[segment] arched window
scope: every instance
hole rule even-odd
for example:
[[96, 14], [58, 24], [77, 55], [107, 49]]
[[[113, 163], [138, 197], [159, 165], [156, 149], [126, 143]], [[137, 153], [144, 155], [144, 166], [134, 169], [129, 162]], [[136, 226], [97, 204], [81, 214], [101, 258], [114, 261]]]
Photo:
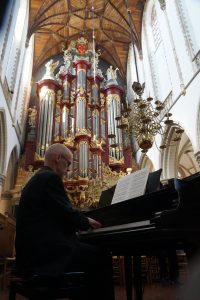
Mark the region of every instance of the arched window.
[[188, 15], [188, 21], [189, 29], [191, 36], [194, 49], [194, 51], [196, 52], [195, 55], [199, 50], [200, 46], [200, 42], [199, 25], [199, 17], [200, 5], [200, 1], [198, 0], [181, 0], [185, 5], [186, 10]]
[[153, 37], [154, 41], [155, 49], [156, 51], [159, 46], [161, 42], [161, 38], [160, 29], [159, 29], [157, 17], [155, 7], [153, 7], [151, 15], [151, 24]]
[[26, 26], [25, 25], [24, 27], [27, 10], [27, 1], [25, 0], [20, 0], [20, 3], [16, 20], [14, 32], [10, 46], [9, 55], [6, 68], [6, 73], [5, 73], [8, 86], [9, 90], [12, 91], [14, 90], [16, 75], [21, 52], [21, 46], [23, 34], [23, 32]]
[[0, 111], [0, 174], [4, 174], [5, 169], [6, 153], [6, 124], [5, 120], [4, 113], [3, 111]]
[[[172, 89], [169, 68], [168, 63], [169, 57], [168, 53], [165, 48], [165, 38], [163, 25], [162, 20], [162, 15], [158, 15], [163, 11], [158, 10], [156, 6], [153, 3], [153, 7], [149, 7], [149, 16], [150, 16], [147, 20], [146, 38], [148, 41], [150, 53], [149, 57], [150, 61], [151, 69], [153, 79], [153, 83], [157, 90], [156, 95], [159, 99], [159, 100], [164, 101]], [[165, 84], [162, 83], [165, 82]]]

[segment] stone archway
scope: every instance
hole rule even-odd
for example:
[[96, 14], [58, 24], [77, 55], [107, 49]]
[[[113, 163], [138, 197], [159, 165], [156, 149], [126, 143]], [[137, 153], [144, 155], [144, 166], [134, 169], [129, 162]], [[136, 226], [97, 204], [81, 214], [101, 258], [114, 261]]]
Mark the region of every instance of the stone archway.
[[[6, 162], [7, 144], [7, 136], [6, 123], [6, 119], [4, 110], [0, 110], [0, 187], [2, 184], [4, 179], [5, 173]], [[1, 189], [0, 192], [1, 194]]]
[[197, 118], [197, 141], [198, 147], [200, 150], [200, 104], [199, 106]]
[[149, 171], [150, 172], [154, 171], [154, 167], [152, 162], [149, 157], [145, 154], [144, 153], [141, 157], [139, 165], [140, 169], [144, 168], [146, 167]]
[[162, 150], [161, 157], [161, 166], [163, 170], [163, 178], [167, 179], [176, 177], [177, 178], [183, 178], [193, 174], [200, 171], [200, 169], [194, 155], [194, 152], [192, 144], [189, 138], [185, 132], [181, 136], [180, 140], [177, 140], [176, 129], [181, 127], [176, 124], [173, 124], [166, 133], [163, 140], [167, 145], [166, 149]]
[[2, 186], [2, 191], [0, 205], [0, 212], [3, 213], [9, 212], [8, 213], [12, 214], [12, 190], [14, 189], [16, 177], [17, 165], [17, 147], [15, 146], [12, 151], [10, 155], [10, 156], [7, 168], [6, 173], [5, 179]]
[[196, 127], [197, 137], [196, 135], [197, 143], [197, 149], [199, 149], [199, 152], [198, 150], [195, 154], [195, 157], [200, 167], [200, 105], [199, 106], [197, 118], [197, 123]]
[[167, 148], [161, 151], [161, 167], [163, 170], [163, 178], [165, 179], [177, 177], [177, 171], [176, 173], [177, 167], [176, 162], [177, 162], [176, 158], [177, 156], [178, 145], [180, 141], [177, 142], [173, 141], [175, 137], [175, 131], [176, 127], [175, 126], [171, 126], [166, 132], [164, 137], [163, 138], [162, 144], [166, 144], [167, 146]]
[[10, 155], [10, 156], [6, 172], [6, 178], [3, 187], [3, 191], [9, 191], [9, 190], [14, 188], [16, 178], [17, 164], [17, 147], [15, 146], [12, 151]]

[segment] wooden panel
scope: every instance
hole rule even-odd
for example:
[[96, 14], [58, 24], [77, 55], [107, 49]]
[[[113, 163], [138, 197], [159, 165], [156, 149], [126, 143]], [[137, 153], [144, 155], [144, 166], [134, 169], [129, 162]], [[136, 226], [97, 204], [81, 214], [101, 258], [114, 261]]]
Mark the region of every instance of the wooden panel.
[[10, 216], [8, 216], [0, 214], [0, 258], [11, 257], [15, 256], [14, 255], [14, 250], [15, 232], [16, 224], [15, 219]]
[[6, 217], [4, 215], [0, 214], [0, 258], [4, 257], [5, 255], [5, 225], [6, 221], [5, 223]]
[[[122, 78], [126, 81], [126, 73], [127, 59], [129, 47], [128, 46], [131, 41], [130, 26], [125, 1], [121, 0], [110, 1], [110, 0], [81, 1], [77, 0], [61, 0], [57, 1], [53, 0], [45, 1], [35, 0], [31, 0], [30, 18], [28, 38], [34, 33], [35, 37], [34, 66], [33, 73], [48, 59], [57, 54], [62, 53], [62, 45], [67, 43], [71, 40], [76, 40], [82, 33], [91, 43], [92, 39], [92, 30], [94, 25], [95, 32], [96, 44], [104, 50], [103, 58], [115, 67], [119, 68]], [[134, 41], [140, 51], [141, 49], [141, 33], [142, 17], [145, 0], [133, 0], [128, 2], [132, 17], [132, 28]]]

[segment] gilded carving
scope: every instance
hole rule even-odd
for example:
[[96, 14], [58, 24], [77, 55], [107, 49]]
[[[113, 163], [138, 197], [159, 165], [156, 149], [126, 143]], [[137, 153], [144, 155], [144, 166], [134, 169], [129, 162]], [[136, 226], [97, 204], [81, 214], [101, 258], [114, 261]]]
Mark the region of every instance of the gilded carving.
[[74, 145], [74, 141], [75, 137], [73, 136], [68, 136], [65, 141], [64, 144], [67, 146], [73, 147]]
[[111, 156], [109, 156], [109, 164], [124, 164], [124, 157], [123, 157], [119, 160], [118, 160], [115, 158]]
[[105, 190], [111, 187], [117, 183], [120, 178], [128, 174], [124, 173], [126, 172], [119, 171], [121, 172], [112, 171], [110, 167], [104, 164], [102, 166], [103, 181], [103, 185], [102, 189]]
[[91, 136], [91, 133], [89, 132], [90, 131], [84, 128], [80, 128], [82, 129], [77, 129], [77, 131], [76, 136], [85, 135]]
[[94, 135], [92, 140], [91, 143], [91, 147], [94, 148], [100, 148], [98, 149], [103, 150], [102, 147], [102, 143], [104, 142], [100, 139], [95, 137], [97, 136], [95, 135]]
[[36, 106], [33, 106], [33, 108], [29, 108], [28, 111], [29, 115], [28, 113], [28, 122], [31, 128], [32, 127], [36, 127], [37, 117], [37, 111]]
[[78, 90], [77, 88], [77, 94], [79, 91], [80, 94], [84, 94], [85, 92], [85, 88], [81, 86]]
[[77, 99], [77, 105], [79, 102], [83, 102], [86, 103], [86, 98], [81, 96], [78, 96]]
[[35, 161], [42, 160], [43, 162], [44, 159], [45, 158], [41, 156], [36, 152], [35, 151], [35, 155], [34, 159]]

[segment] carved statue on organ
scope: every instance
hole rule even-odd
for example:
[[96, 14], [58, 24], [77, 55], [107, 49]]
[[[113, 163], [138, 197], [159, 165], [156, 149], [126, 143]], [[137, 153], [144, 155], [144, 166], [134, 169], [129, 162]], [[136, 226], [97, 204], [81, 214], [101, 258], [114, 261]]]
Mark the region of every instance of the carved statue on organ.
[[55, 78], [54, 76], [54, 72], [58, 65], [59, 65], [59, 61], [55, 62], [54, 63], [52, 58], [50, 61], [49, 61], [45, 64], [46, 70], [46, 72], [43, 78], [44, 79], [50, 78], [54, 79]]
[[113, 81], [117, 83], [117, 70], [120, 70], [117, 68], [116, 67], [115, 71], [111, 65], [107, 70], [107, 81], [110, 82], [108, 81]]
[[28, 117], [28, 122], [31, 128], [32, 127], [36, 127], [37, 115], [37, 111], [36, 106], [33, 106], [33, 108], [29, 108], [28, 111], [29, 112]]

